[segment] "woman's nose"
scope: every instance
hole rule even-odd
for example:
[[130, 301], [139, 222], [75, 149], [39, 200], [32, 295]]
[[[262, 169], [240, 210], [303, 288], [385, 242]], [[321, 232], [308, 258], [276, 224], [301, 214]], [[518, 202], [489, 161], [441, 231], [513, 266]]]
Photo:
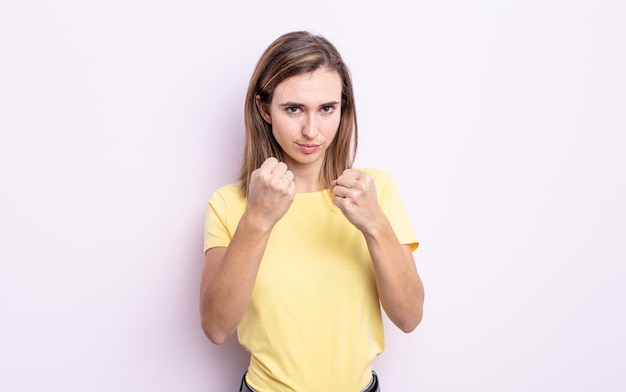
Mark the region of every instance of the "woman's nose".
[[307, 137], [311, 138], [315, 137], [318, 133], [318, 126], [316, 116], [313, 114], [309, 114], [306, 118], [304, 122], [302, 130], [302, 134]]

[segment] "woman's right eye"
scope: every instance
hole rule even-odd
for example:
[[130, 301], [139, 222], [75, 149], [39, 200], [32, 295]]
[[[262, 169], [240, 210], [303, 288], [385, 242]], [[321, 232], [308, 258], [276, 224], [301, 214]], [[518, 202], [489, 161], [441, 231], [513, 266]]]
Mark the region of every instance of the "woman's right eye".
[[289, 114], [297, 114], [300, 110], [300, 108], [296, 106], [291, 106], [293, 107], [287, 107], [286, 110]]

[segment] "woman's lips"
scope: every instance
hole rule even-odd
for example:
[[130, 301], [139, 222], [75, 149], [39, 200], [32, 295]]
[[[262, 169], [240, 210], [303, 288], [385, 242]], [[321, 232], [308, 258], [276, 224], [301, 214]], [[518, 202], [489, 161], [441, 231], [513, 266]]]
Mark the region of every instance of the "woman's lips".
[[318, 144], [304, 144], [296, 143], [302, 152], [306, 154], [310, 154], [313, 153], [319, 149], [320, 145]]

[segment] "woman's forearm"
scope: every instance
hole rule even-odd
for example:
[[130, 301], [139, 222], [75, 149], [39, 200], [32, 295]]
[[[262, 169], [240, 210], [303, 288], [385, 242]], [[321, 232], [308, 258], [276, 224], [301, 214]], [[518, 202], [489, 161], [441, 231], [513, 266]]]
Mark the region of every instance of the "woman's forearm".
[[257, 274], [271, 230], [259, 224], [250, 214], [244, 213], [230, 243], [227, 248], [212, 248], [207, 251], [205, 257], [205, 264], [201, 283], [200, 302], [202, 326], [205, 333], [213, 343], [219, 344], [226, 340], [236, 329], [248, 305]]
[[372, 260], [380, 302], [387, 315], [394, 324], [404, 332], [410, 332], [417, 327], [422, 318], [424, 295], [423, 284], [419, 276], [411, 250], [409, 246], [400, 244], [387, 218], [381, 219], [379, 224], [368, 233], [364, 234]]

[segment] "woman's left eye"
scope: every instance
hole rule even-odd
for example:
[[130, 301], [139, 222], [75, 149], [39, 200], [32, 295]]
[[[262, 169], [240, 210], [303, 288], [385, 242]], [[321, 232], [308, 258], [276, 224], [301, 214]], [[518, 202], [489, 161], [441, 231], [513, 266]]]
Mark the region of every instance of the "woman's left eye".
[[332, 106], [328, 105], [330, 106], [323, 106], [321, 109], [322, 113], [326, 113], [328, 114], [333, 112], [334, 110], [334, 106]]

